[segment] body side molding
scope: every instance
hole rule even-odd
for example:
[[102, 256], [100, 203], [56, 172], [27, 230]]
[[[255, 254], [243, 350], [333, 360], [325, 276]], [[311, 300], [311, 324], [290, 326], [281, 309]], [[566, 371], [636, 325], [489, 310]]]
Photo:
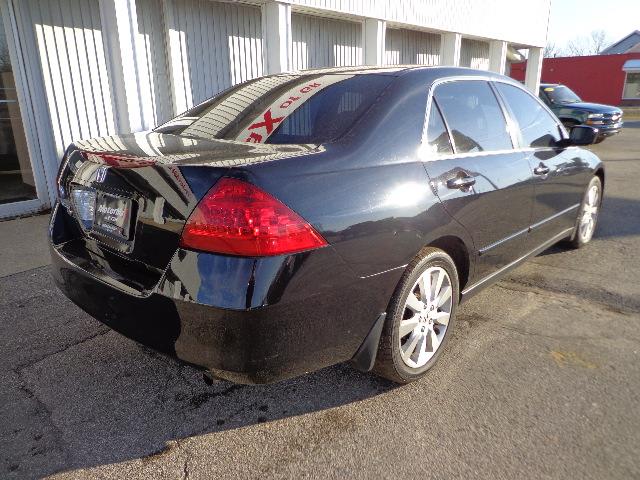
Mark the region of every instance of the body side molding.
[[518, 266], [530, 257], [534, 256], [561, 240], [570, 236], [573, 233], [574, 229], [573, 227], [564, 230], [550, 239], [524, 255], [487, 276], [468, 287], [461, 292], [461, 302], [467, 300], [480, 291], [498, 280], [502, 276]]

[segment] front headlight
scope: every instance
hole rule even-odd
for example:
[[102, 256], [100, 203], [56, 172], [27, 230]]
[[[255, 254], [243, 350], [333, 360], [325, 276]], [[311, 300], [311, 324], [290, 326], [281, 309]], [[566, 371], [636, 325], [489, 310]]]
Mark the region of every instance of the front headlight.
[[588, 125], [604, 125], [604, 114], [600, 113], [592, 113], [588, 114], [587, 119], [585, 123]]

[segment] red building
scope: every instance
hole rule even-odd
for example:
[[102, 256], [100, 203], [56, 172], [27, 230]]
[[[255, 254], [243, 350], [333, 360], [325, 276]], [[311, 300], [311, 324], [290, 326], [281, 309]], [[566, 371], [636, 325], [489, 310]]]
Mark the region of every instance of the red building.
[[[563, 83], [573, 90], [585, 101], [600, 103], [618, 106], [623, 105], [640, 105], [640, 53], [627, 53], [623, 54], [599, 55], [571, 57], [544, 58], [543, 63], [541, 83]], [[511, 77], [521, 81], [525, 79], [526, 62], [511, 64]]]

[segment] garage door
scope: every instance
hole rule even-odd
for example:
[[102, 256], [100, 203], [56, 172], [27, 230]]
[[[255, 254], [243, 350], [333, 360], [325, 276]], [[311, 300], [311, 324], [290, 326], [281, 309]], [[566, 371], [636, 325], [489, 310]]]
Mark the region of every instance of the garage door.
[[310, 15], [292, 14], [292, 70], [337, 66], [362, 65], [362, 28], [361, 23], [315, 17]]
[[439, 65], [440, 61], [440, 46], [441, 40], [440, 35], [404, 29], [387, 29], [386, 33], [385, 56], [385, 63], [390, 65], [407, 64], [434, 65]]
[[478, 69], [487, 70], [489, 69], [489, 43], [487, 42], [469, 39], [462, 39], [461, 46], [460, 66]]

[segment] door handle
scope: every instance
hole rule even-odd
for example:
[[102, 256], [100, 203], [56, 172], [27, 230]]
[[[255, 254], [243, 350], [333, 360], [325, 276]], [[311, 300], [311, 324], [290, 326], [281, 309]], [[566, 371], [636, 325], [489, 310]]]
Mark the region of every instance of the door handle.
[[543, 163], [541, 162], [538, 166], [534, 168], [533, 172], [537, 175], [545, 175], [549, 173], [550, 172], [550, 168]]
[[451, 189], [465, 189], [470, 187], [474, 185], [476, 181], [474, 177], [469, 176], [465, 174], [465, 175], [461, 176], [457, 176], [453, 178], [447, 180], [447, 187]]

